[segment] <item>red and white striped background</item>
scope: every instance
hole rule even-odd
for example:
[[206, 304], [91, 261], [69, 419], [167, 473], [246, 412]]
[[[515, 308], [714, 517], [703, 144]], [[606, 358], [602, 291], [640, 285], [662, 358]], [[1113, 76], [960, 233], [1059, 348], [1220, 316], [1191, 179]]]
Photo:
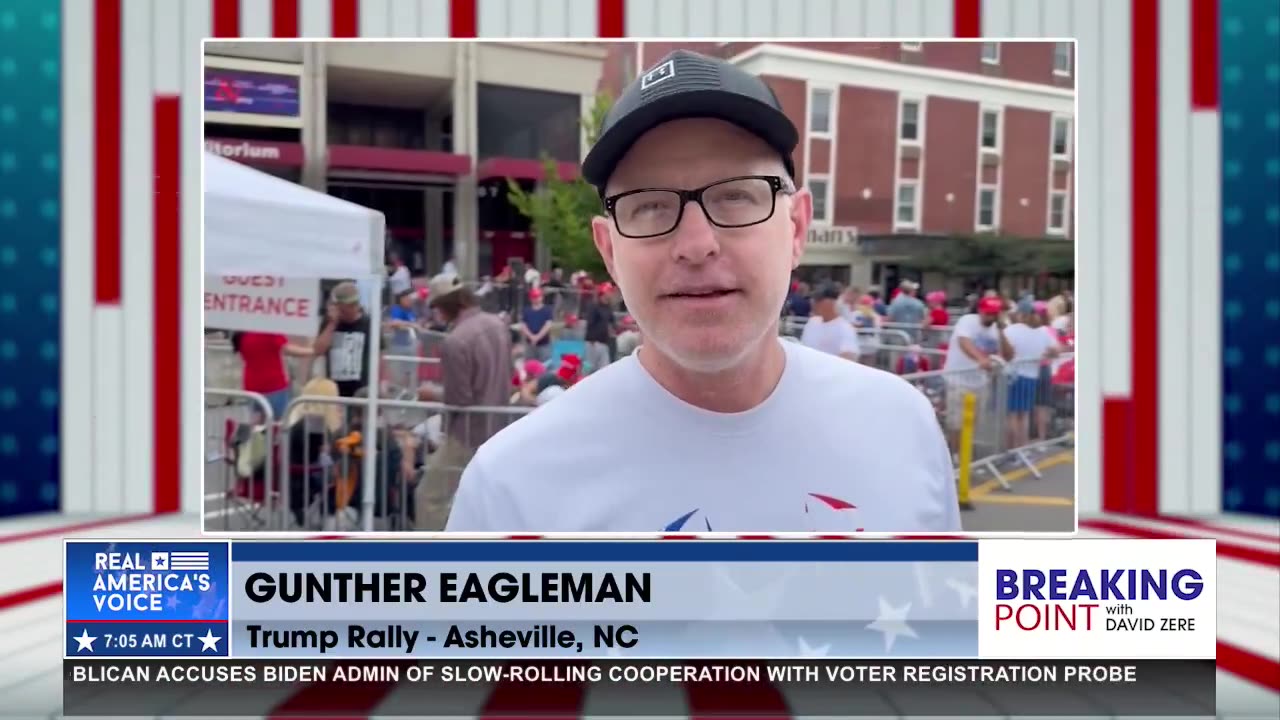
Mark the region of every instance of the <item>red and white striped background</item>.
[[1212, 302], [1190, 302], [1193, 283], [1198, 297], [1217, 297], [1219, 239], [1219, 168], [1215, 0], [810, 0], [788, 7], [785, 0], [320, 0], [93, 0], [64, 0], [64, 117], [63, 312], [63, 500], [65, 512], [134, 513], [199, 510], [203, 450], [200, 435], [201, 341], [199, 213], [201, 111], [200, 40], [205, 37], [473, 37], [594, 36], [1035, 37], [1078, 38], [1078, 174], [1079, 504], [1082, 512], [1220, 513], [1220, 349], [1192, 338], [1216, 336], [1221, 314]]

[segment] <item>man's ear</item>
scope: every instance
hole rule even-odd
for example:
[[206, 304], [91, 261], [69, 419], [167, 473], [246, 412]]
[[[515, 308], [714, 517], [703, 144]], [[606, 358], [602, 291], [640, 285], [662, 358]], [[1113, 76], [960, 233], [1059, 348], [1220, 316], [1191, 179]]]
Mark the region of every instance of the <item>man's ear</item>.
[[807, 188], [800, 188], [790, 196], [789, 212], [792, 234], [792, 269], [799, 267], [807, 241], [807, 234], [812, 221], [812, 196]]
[[609, 218], [602, 216], [592, 217], [592, 231], [593, 241], [605, 264], [610, 276], [616, 279], [618, 277], [614, 269], [614, 262], [612, 228]]

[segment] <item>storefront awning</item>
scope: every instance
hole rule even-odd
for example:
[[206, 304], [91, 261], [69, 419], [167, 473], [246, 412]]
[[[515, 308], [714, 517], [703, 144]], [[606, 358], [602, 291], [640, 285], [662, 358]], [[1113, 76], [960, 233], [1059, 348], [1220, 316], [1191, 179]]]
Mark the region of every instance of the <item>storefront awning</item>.
[[[544, 162], [540, 160], [504, 157], [487, 158], [480, 162], [477, 168], [477, 179], [481, 181], [494, 178], [508, 178], [518, 180], [541, 180], [545, 178]], [[557, 162], [557, 169], [560, 180], [571, 180], [579, 176], [579, 167], [576, 163], [562, 162]]]
[[436, 151], [401, 149], [363, 146], [331, 145], [328, 149], [328, 165], [330, 169], [362, 170], [449, 176], [459, 176], [467, 174], [472, 168], [471, 158], [466, 155]]

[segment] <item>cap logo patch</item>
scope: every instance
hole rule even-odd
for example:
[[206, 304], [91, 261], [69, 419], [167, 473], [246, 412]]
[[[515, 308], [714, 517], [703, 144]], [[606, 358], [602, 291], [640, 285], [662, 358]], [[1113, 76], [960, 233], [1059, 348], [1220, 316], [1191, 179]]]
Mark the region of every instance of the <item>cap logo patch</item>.
[[648, 88], [670, 78], [675, 76], [674, 60], [669, 60], [652, 69], [642, 77], [641, 88], [643, 90]]

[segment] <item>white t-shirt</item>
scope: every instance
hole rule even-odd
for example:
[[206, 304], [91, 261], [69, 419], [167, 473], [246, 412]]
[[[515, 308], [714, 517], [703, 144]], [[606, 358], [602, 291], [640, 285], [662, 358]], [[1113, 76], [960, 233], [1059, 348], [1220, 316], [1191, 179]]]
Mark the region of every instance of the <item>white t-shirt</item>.
[[446, 529], [452, 532], [857, 532], [955, 532], [961, 527], [952, 460], [932, 405], [921, 392], [897, 376], [781, 340], [787, 363], [778, 386], [763, 404], [745, 413], [712, 413], [682, 402], [657, 383], [632, 355], [591, 374], [554, 401], [510, 425], [481, 446], [463, 474]]
[[1017, 323], [1005, 328], [1005, 337], [1013, 348], [1014, 354], [1012, 369], [1019, 376], [1030, 378], [1038, 377], [1042, 359], [1047, 350], [1057, 345], [1043, 328], [1034, 328], [1022, 323]]
[[397, 267], [391, 275], [389, 281], [389, 287], [393, 298], [401, 293], [412, 289], [412, 281], [410, 272], [406, 265]]
[[837, 317], [829, 322], [818, 316], [812, 316], [806, 323], [802, 331], [801, 342], [806, 346], [837, 356], [846, 353], [859, 354], [858, 334], [851, 324], [842, 317]]
[[955, 323], [948, 346], [944, 367], [946, 371], [974, 371], [949, 373], [948, 378], [952, 384], [967, 386], [979, 386], [985, 383], [986, 377], [978, 372], [978, 363], [966, 354], [960, 347], [959, 338], [969, 338], [981, 350], [991, 356], [999, 356], [1000, 344], [998, 327], [994, 324], [983, 327], [979, 314], [968, 314], [959, 318]]

